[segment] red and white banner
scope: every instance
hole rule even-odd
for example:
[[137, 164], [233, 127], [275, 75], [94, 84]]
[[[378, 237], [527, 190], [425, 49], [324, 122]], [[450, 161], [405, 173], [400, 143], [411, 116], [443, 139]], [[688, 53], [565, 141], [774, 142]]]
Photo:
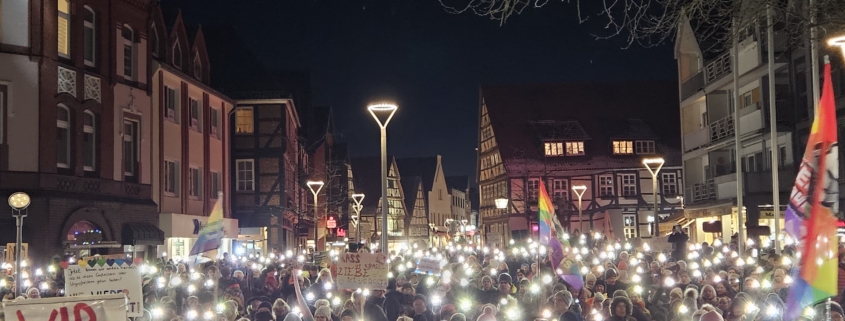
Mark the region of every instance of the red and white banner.
[[93, 321], [127, 320], [127, 302], [124, 294], [115, 294], [113, 295], [83, 296], [36, 299], [21, 299], [3, 302], [3, 311], [5, 321]]

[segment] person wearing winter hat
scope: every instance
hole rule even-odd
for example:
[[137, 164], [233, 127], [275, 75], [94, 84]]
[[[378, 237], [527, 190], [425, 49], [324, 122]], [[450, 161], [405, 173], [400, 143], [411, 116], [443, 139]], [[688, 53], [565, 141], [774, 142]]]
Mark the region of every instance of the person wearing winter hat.
[[724, 321], [724, 319], [722, 315], [715, 311], [710, 311], [712, 312], [703, 313], [705, 314], [701, 315], [700, 321]]
[[318, 308], [317, 308], [314, 314], [314, 320], [317, 321], [328, 321], [332, 320], [332, 312], [330, 308], [326, 306], [322, 306]]
[[357, 321], [358, 319], [357, 314], [355, 311], [346, 309], [342, 312], [340, 316], [340, 321]]
[[614, 297], [610, 305], [609, 310], [610, 318], [607, 319], [610, 321], [633, 321], [637, 320], [631, 316], [633, 308], [631, 301], [626, 297], [619, 296], [621, 297]]
[[594, 291], [594, 288], [597, 280], [596, 276], [590, 273], [588, 273], [585, 277], [585, 285], [589, 290]]
[[595, 283], [593, 291], [595, 293], [601, 293], [606, 294], [608, 293], [607, 289], [607, 285], [604, 280], [597, 280]]
[[825, 320], [838, 321], [842, 321], [845, 314], [842, 307], [836, 302], [830, 302], [830, 319], [827, 318], [826, 307], [826, 303], [822, 303], [815, 306], [815, 315], [813, 321], [821, 321]]
[[604, 280], [606, 284], [606, 293], [613, 293], [617, 290], [621, 289], [623, 290], [628, 288], [628, 285], [621, 281], [617, 280], [618, 274], [616, 270], [611, 268], [606, 270]]

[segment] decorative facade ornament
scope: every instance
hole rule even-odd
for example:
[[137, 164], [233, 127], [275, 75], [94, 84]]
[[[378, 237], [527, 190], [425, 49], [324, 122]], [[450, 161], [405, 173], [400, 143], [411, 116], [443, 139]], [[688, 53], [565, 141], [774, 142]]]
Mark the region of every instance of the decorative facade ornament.
[[85, 88], [84, 97], [85, 100], [92, 99], [102, 103], [101, 98], [101, 79], [97, 77], [91, 76], [86, 74], [84, 77]]
[[75, 97], [76, 97], [76, 72], [72, 70], [58, 66], [58, 93], [67, 93]]

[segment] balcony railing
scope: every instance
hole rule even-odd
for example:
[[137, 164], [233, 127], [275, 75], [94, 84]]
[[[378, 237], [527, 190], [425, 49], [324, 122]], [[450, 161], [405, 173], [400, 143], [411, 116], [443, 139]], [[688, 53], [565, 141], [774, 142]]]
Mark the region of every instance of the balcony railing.
[[75, 193], [132, 199], [141, 200], [151, 200], [151, 185], [97, 178], [93, 178], [65, 175], [45, 173], [19, 172], [7, 171], [9, 172], [0, 172], [0, 189], [29, 190], [37, 190], [54, 192]]
[[730, 52], [726, 52], [726, 53], [722, 55], [707, 63], [705, 68], [706, 76], [706, 83], [709, 84], [717, 80], [730, 73], [731, 73], [731, 59]]
[[705, 82], [705, 71], [700, 71], [682, 82], [681, 87], [681, 100], [685, 99], [691, 96], [700, 90], [704, 88]]
[[728, 116], [723, 118], [715, 121], [709, 125], [710, 129], [710, 142], [713, 143], [734, 136], [734, 126], [733, 115]]
[[691, 200], [693, 203], [707, 200], [711, 200], [716, 199], [716, 185], [713, 179], [710, 179], [703, 182], [694, 183], [691, 189], [688, 189], [687, 194], [691, 195]]

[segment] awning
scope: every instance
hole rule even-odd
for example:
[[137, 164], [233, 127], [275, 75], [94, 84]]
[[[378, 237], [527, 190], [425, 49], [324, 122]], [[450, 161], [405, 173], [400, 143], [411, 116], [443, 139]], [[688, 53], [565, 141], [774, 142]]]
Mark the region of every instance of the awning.
[[676, 225], [681, 225], [682, 228], [685, 228], [695, 222], [695, 218], [690, 218], [685, 215], [684, 211], [679, 211], [660, 222], [659, 227], [660, 225], [659, 235], [666, 235], [672, 232], [672, 228]]
[[716, 216], [731, 215], [735, 212], [735, 206], [732, 200], [725, 200], [700, 206], [688, 206], [684, 209], [685, 217], [692, 219], [701, 218], [708, 218]]
[[156, 226], [149, 223], [135, 222], [133, 223], [125, 223], [122, 230], [122, 244], [127, 245], [164, 245], [164, 232]]

